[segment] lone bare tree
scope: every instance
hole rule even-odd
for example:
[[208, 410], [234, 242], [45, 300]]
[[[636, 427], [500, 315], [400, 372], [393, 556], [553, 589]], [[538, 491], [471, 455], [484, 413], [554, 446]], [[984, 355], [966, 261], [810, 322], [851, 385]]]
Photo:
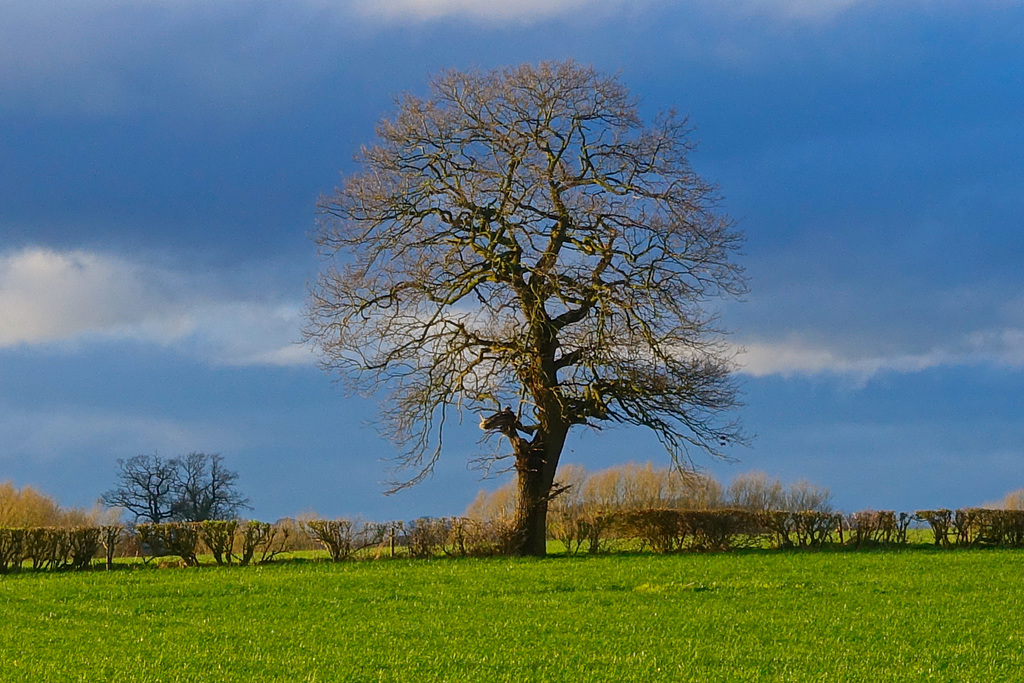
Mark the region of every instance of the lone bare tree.
[[431, 80], [429, 98], [406, 95], [398, 100], [395, 117], [379, 122], [376, 141], [356, 156], [361, 168], [318, 205], [321, 218], [315, 238], [324, 264], [308, 306], [306, 336], [320, 352], [323, 366], [360, 390], [385, 394], [381, 426], [401, 450], [400, 464], [415, 473], [396, 487], [417, 482], [430, 471], [441, 452], [444, 427], [452, 412], [495, 410], [480, 425], [507, 438], [518, 479], [515, 550], [518, 554], [544, 555], [546, 514], [563, 445], [573, 426], [621, 423], [651, 428], [679, 466], [690, 464], [689, 445], [720, 456], [724, 445], [743, 436], [726, 414], [736, 403], [731, 358], [708, 302], [745, 291], [744, 277], [731, 258], [742, 238], [719, 209], [716, 190], [693, 172], [687, 158], [692, 147], [687, 122], [670, 112], [645, 125], [633, 97], [619, 80], [569, 60], [479, 72], [448, 71]]
[[109, 507], [123, 508], [139, 519], [154, 523], [169, 521], [201, 521], [219, 519], [231, 519], [248, 506], [248, 499], [236, 490], [238, 473], [224, 467], [222, 455], [193, 452], [180, 457], [167, 459], [158, 455], [138, 455], [131, 458], [118, 460], [118, 486], [102, 494], [102, 502]]

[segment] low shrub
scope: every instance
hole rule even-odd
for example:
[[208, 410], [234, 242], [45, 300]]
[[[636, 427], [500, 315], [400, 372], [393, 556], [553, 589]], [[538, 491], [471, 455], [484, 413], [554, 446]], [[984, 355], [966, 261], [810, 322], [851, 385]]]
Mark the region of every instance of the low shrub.
[[291, 527], [281, 527], [268, 523], [250, 520], [241, 527], [238, 532], [241, 543], [241, 553], [238, 557], [240, 566], [248, 566], [257, 555], [257, 562], [261, 564], [269, 562], [277, 555], [289, 549], [288, 541], [291, 534]]
[[81, 527], [69, 530], [61, 530], [68, 535], [70, 550], [70, 560], [66, 565], [73, 569], [79, 570], [87, 568], [98, 553], [103, 544], [103, 531], [101, 527]]
[[747, 510], [725, 509], [702, 510], [648, 509], [644, 510], [628, 510], [617, 513], [614, 526], [620, 535], [637, 539], [643, 549], [664, 553], [687, 550], [700, 551], [723, 551], [756, 543], [764, 531], [757, 514]]
[[818, 548], [834, 539], [841, 529], [842, 519], [840, 514], [818, 510], [802, 510], [798, 511], [780, 510], [769, 510], [755, 513], [755, 517], [771, 539], [773, 546], [781, 548]]
[[124, 528], [119, 524], [100, 526], [100, 539], [105, 551], [105, 566], [107, 570], [112, 569], [113, 564], [113, 560], [124, 536]]
[[423, 517], [398, 525], [401, 533], [400, 545], [404, 546], [411, 557], [418, 558], [428, 558], [440, 555], [464, 557], [508, 554], [514, 546], [510, 524], [505, 519], [479, 520], [462, 517], [449, 517], [437, 518]]
[[681, 514], [689, 526], [691, 537], [691, 548], [695, 550], [724, 551], [738, 547], [756, 544], [763, 532], [755, 514], [747, 510], [729, 509], [719, 509], [717, 510], [705, 510], [685, 511]]
[[955, 511], [952, 522], [958, 545], [975, 547], [986, 546], [1024, 547], [1024, 510], [1002, 509], [970, 508]]
[[303, 521], [303, 527], [308, 535], [328, 551], [332, 561], [338, 562], [349, 558], [355, 553], [360, 550], [377, 545], [381, 545], [385, 538], [386, 525], [358, 522], [346, 519], [326, 520], [314, 520]]
[[155, 524], [141, 524], [136, 526], [135, 533], [139, 540], [142, 553], [146, 560], [156, 557], [164, 557], [170, 555], [178, 556], [186, 566], [195, 566], [199, 563], [196, 555], [199, 546], [201, 523], [193, 522], [172, 522]]
[[577, 555], [585, 546], [588, 553], [594, 554], [600, 552], [608, 530], [613, 526], [614, 513], [595, 510], [581, 504], [557, 507], [549, 513], [548, 529], [551, 537], [561, 542], [568, 555]]
[[938, 509], [936, 510], [918, 510], [915, 514], [918, 519], [927, 523], [933, 534], [935, 545], [942, 547], [951, 547], [950, 535], [950, 531], [953, 525], [954, 515], [953, 511], [948, 509]]
[[16, 569], [21, 567], [23, 560], [25, 529], [17, 528], [8, 528], [0, 527], [0, 572], [6, 572], [11, 569]]
[[71, 529], [47, 527], [33, 527], [29, 528], [0, 528], [0, 573], [15, 569], [20, 569], [25, 562], [29, 562], [33, 570], [83, 569], [88, 567], [101, 546], [101, 529], [97, 527], [84, 527]]
[[198, 523], [199, 538], [208, 551], [212, 554], [217, 565], [231, 564], [233, 559], [233, 552], [238, 524], [237, 520], [208, 520]]
[[865, 510], [851, 514], [844, 520], [849, 533], [848, 543], [856, 547], [871, 545], [881, 545], [886, 546], [907, 544], [907, 533], [911, 523], [915, 520], [915, 515], [903, 512], [899, 513], [889, 510], [876, 511], [872, 510]]

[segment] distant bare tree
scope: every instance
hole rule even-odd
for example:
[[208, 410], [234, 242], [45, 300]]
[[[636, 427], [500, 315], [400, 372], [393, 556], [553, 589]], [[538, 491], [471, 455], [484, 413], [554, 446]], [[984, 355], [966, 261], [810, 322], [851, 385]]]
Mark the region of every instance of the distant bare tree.
[[1024, 489], [1018, 489], [1007, 494], [1000, 502], [994, 504], [983, 506], [990, 507], [1009, 510], [1024, 510]]
[[707, 305], [712, 299], [744, 291], [742, 271], [729, 259], [742, 239], [718, 209], [716, 191], [690, 169], [688, 124], [671, 113], [644, 125], [635, 100], [619, 80], [569, 61], [480, 72], [447, 71], [430, 81], [430, 97], [403, 96], [395, 116], [377, 125], [378, 143], [359, 152], [361, 170], [319, 203], [321, 218], [316, 240], [326, 265], [311, 292], [306, 336], [319, 350], [324, 368], [348, 380], [356, 389], [388, 395], [381, 426], [402, 450], [401, 464], [415, 472], [401, 487], [425, 477], [441, 453], [444, 427], [452, 411], [491, 411], [480, 425], [506, 438], [517, 475], [516, 553], [538, 555], [545, 553], [545, 520], [560, 455], [570, 429], [577, 425], [626, 424], [651, 428], [677, 463], [689, 464], [688, 445], [718, 455], [721, 447], [742, 437], [736, 424], [721, 417], [736, 405], [731, 359]]
[[136, 520], [141, 519], [154, 523], [160, 523], [171, 519], [173, 505], [176, 499], [177, 482], [175, 461], [152, 455], [138, 455], [128, 459], [118, 459], [118, 486], [102, 495], [102, 502], [109, 507], [123, 508], [133, 515]]
[[777, 510], [788, 510], [788, 504], [786, 490], [781, 481], [777, 479], [770, 479], [766, 473], [761, 471], [752, 471], [736, 475], [728, 487], [726, 494], [729, 506], [754, 511]]
[[826, 513], [832, 513], [831, 493], [828, 488], [816, 485], [804, 480], [800, 480], [786, 487], [779, 479], [772, 479], [763, 471], [753, 471], [736, 475], [727, 489], [727, 501], [730, 506], [753, 511], [791, 511], [795, 512], [810, 511]]
[[104, 505], [125, 509], [137, 519], [155, 523], [169, 521], [202, 521], [214, 519], [230, 519], [248, 506], [248, 500], [236, 490], [237, 473], [224, 467], [220, 454], [191, 453], [184, 456], [169, 459], [156, 455], [140, 455], [118, 461], [118, 486], [102, 495]]
[[197, 521], [230, 519], [247, 507], [248, 500], [234, 489], [239, 475], [224, 466], [221, 454], [210, 454], [193, 452], [176, 459], [177, 465], [177, 498], [172, 506], [172, 518], [178, 521]]

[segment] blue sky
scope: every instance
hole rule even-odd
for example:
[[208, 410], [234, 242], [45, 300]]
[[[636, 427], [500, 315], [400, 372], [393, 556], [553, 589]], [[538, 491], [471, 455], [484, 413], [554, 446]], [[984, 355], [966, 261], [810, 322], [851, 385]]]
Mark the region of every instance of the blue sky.
[[[435, 71], [573, 58], [622, 77], [649, 116], [675, 105], [696, 127], [695, 169], [721, 187], [725, 207], [748, 237], [743, 257], [752, 292], [721, 311], [742, 354], [743, 421], [753, 443], [732, 452], [737, 464], [697, 460], [723, 481], [750, 468], [828, 486], [843, 509], [976, 505], [1024, 486], [1024, 75], [1024, 2], [1002, 1], [712, 0], [533, 0], [493, 3], [476, 0], [47, 0], [5, 0], [0, 7], [0, 479], [37, 486], [66, 504], [89, 505], [113, 483], [116, 459], [143, 453], [222, 452], [262, 520], [313, 509], [321, 514], [397, 518], [461, 512], [479, 489], [498, 485], [465, 465], [479, 447], [474, 418], [454, 433], [435, 475], [416, 489], [382, 497], [390, 446], [365, 424], [376, 412], [373, 400], [345, 397], [298, 344], [303, 299], [318, 266], [310, 239], [317, 196], [331, 191], [398, 92], [418, 91]], [[630, 460], [667, 462], [655, 439], [641, 432], [614, 430], [574, 438], [562, 459], [596, 468]]]

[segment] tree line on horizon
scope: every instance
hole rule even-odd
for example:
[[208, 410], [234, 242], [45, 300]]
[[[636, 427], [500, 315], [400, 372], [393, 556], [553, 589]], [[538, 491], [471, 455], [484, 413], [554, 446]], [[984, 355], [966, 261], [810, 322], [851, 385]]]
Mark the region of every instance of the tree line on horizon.
[[[579, 465], [565, 466], [548, 516], [547, 538], [559, 541], [567, 554], [604, 552], [629, 547], [656, 552], [720, 551], [743, 547], [811, 548], [832, 544], [858, 548], [906, 545], [911, 525], [927, 526], [937, 547], [1024, 546], [1024, 489], [1011, 492], [1000, 501], [981, 508], [922, 510], [913, 513], [865, 510], [846, 515], [833, 509], [829, 490], [801, 480], [788, 485], [759, 471], [738, 474], [726, 487], [709, 475], [630, 462], [591, 473]], [[199, 565], [199, 554], [212, 555], [218, 565], [265, 563], [286, 551], [325, 549], [333, 562], [362, 557], [426, 557], [514, 554], [513, 526], [509, 522], [515, 506], [513, 483], [477, 495], [463, 516], [380, 522], [351, 519], [321, 519], [314, 513], [271, 523], [239, 519], [237, 508], [221, 519], [152, 522], [137, 514], [133, 520], [122, 520], [124, 511], [97, 506], [92, 509], [65, 508], [38, 490], [0, 482], [0, 572], [20, 568], [26, 563], [34, 569], [81, 569], [91, 566], [93, 558], [105, 556], [108, 569], [116, 557], [140, 557], [146, 561], [171, 555], [187, 566]]]
[[[63, 506], [53, 497], [30, 485], [19, 487], [11, 481], [0, 481], [0, 527], [46, 527], [69, 528], [123, 523], [151, 523], [241, 519], [242, 510], [251, 509], [248, 498], [237, 490], [238, 473], [225, 467], [222, 455], [190, 454], [166, 460], [149, 454], [118, 461], [118, 486], [104, 493], [91, 508]], [[739, 473], [725, 486], [712, 476], [702, 472], [680, 472], [677, 468], [657, 467], [652, 463], [629, 462], [593, 472], [578, 464], [566, 464], [560, 469], [556, 495], [551, 501], [553, 509], [591, 508], [604, 510], [654, 508], [701, 509], [730, 508], [755, 510], [786, 509], [832, 512], [832, 491], [803, 479], [787, 484], [758, 470]], [[515, 514], [515, 481], [511, 481], [491, 490], [480, 490], [462, 516], [477, 521], [505, 520]], [[131, 489], [130, 483], [137, 479], [143, 464], [165, 477], [184, 461], [191, 462], [191, 503], [186, 505], [174, 487], [142, 486]], [[1024, 510], [1024, 487], [1009, 492], [1000, 500], [983, 502], [979, 507], [989, 509]], [[206, 471], [216, 473], [207, 480], [195, 475], [205, 468], [194, 465], [205, 461]], [[134, 497], [131, 507], [116, 502]], [[316, 518], [317, 512], [307, 512], [299, 517]], [[217, 502], [199, 495], [196, 491], [205, 491]]]

